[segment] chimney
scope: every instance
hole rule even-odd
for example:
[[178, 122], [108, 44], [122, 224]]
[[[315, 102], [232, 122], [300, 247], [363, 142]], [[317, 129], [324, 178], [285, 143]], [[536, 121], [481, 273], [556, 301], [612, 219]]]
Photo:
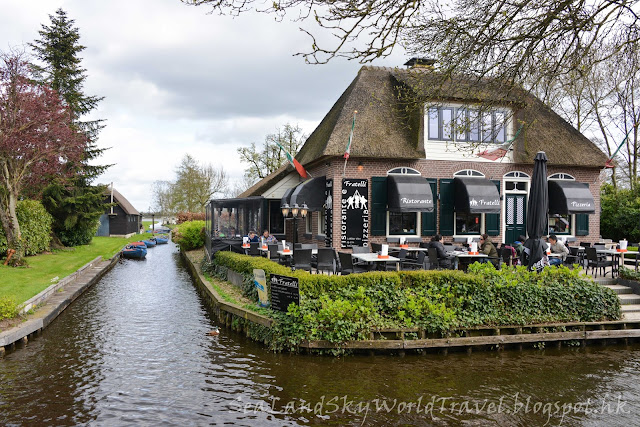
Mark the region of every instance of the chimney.
[[427, 58], [419, 58], [416, 57], [412, 58], [404, 64], [408, 69], [415, 68], [423, 68], [432, 70], [436, 61], [435, 59]]

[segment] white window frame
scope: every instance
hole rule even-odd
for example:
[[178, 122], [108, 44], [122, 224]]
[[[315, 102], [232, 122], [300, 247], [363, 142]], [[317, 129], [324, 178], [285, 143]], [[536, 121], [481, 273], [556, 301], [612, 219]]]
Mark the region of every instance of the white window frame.
[[313, 212], [309, 211], [306, 216], [305, 219], [305, 234], [312, 234], [313, 230]]
[[417, 212], [413, 212], [416, 216], [416, 228], [414, 234], [390, 234], [390, 213], [388, 210], [386, 213], [386, 237], [408, 237], [421, 236], [421, 219], [422, 215]]
[[[441, 104], [425, 106], [427, 125], [426, 140], [431, 141], [492, 144], [502, 144], [508, 140], [512, 114], [508, 108], [497, 108], [483, 109], [476, 106], [464, 104]], [[452, 125], [450, 131], [444, 129], [444, 111], [450, 112]], [[460, 123], [460, 112], [464, 114], [461, 122], [470, 127], [461, 134], [457, 128]], [[433, 120], [437, 120], [437, 137], [431, 133]], [[471, 138], [472, 125], [478, 133], [477, 139]], [[498, 118], [501, 114], [503, 118], [503, 124], [498, 123]], [[473, 116], [474, 124], [470, 123]], [[445, 134], [451, 132], [451, 137]], [[484, 125], [488, 123], [488, 128]]]
[[[575, 177], [569, 174], [565, 173], [555, 173], [548, 176], [546, 180], [567, 181], [576, 181]], [[576, 215], [571, 213], [571, 229], [569, 234], [559, 234], [558, 236], [569, 238], [570, 237], [576, 237]]]
[[477, 177], [486, 178], [485, 174], [481, 172], [474, 169], [463, 169], [465, 170], [460, 170], [454, 173], [453, 176], [456, 177]]
[[470, 237], [475, 238], [480, 236], [480, 235], [485, 233], [485, 215], [487, 215], [483, 213], [479, 214], [480, 216], [480, 233], [478, 234], [457, 234], [456, 224], [457, 220], [457, 212], [454, 211], [454, 224], [453, 229], [454, 227], [454, 233], [453, 237]]
[[[421, 219], [422, 215], [417, 212], [413, 213], [416, 215], [416, 225], [415, 234], [399, 234], [401, 235], [394, 234], [390, 234], [390, 222], [389, 224], [390, 217], [390, 213], [387, 209], [386, 216], [386, 231], [385, 233], [387, 237], [404, 237], [421, 236]], [[387, 176], [392, 175], [406, 175], [421, 176], [422, 174], [417, 170], [413, 168], [405, 167], [397, 167], [387, 171]]]
[[325, 221], [326, 217], [326, 212], [324, 209], [318, 212], [318, 235], [326, 235], [326, 225]]
[[[485, 229], [485, 215], [487, 214], [481, 213], [480, 216], [480, 234], [457, 234], [456, 226], [457, 220], [457, 212], [454, 211], [453, 226], [453, 237], [470, 237], [475, 238], [486, 232]], [[473, 169], [466, 169], [457, 171], [453, 174], [454, 178], [457, 177], [465, 177], [482, 178], [486, 178], [485, 174], [477, 170]]]

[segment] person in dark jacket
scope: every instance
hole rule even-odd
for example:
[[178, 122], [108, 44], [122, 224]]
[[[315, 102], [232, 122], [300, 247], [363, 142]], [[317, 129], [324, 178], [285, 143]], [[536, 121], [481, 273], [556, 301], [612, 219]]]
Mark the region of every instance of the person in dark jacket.
[[438, 261], [441, 268], [451, 269], [452, 263], [452, 257], [447, 255], [443, 243], [444, 240], [442, 236], [437, 233], [431, 240], [429, 247], [431, 248], [435, 248], [437, 253]]
[[482, 234], [480, 240], [480, 252], [486, 254], [488, 257], [489, 261], [493, 263], [496, 268], [499, 264], [499, 259], [497, 250], [495, 246], [492, 242], [490, 238], [487, 234]]

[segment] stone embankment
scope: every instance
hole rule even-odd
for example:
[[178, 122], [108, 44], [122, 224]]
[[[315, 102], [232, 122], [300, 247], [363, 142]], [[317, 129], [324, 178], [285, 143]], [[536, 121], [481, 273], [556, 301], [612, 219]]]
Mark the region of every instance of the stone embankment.
[[18, 345], [27, 343], [30, 337], [40, 334], [42, 329], [46, 327], [76, 299], [86, 290], [101, 279], [103, 275], [111, 269], [120, 258], [120, 253], [109, 260], [103, 260], [102, 257], [98, 257], [76, 271], [29, 300], [22, 306], [21, 313], [25, 315], [25, 320], [14, 326], [0, 333], [0, 357], [4, 354], [6, 350], [12, 350]]

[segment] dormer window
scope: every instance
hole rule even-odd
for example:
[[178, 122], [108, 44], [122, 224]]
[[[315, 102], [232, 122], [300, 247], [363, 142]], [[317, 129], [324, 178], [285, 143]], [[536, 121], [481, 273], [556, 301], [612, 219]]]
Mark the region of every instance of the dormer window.
[[507, 132], [508, 114], [507, 110], [497, 109], [480, 109], [467, 106], [448, 106], [432, 106], [427, 109], [427, 118], [428, 140], [433, 141], [470, 142], [495, 143], [499, 144], [507, 141]]

